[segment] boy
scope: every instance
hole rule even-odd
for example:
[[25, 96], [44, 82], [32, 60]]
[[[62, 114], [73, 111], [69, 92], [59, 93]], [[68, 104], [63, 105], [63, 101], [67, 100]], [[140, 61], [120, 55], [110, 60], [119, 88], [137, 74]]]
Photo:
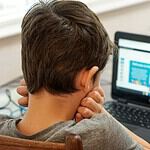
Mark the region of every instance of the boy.
[[150, 145], [128, 131], [103, 109], [102, 113], [98, 113], [90, 119], [84, 119], [78, 123], [72, 120], [82, 100], [91, 90], [97, 87], [100, 78], [100, 74], [104, 67], [111, 52], [113, 47], [104, 28], [95, 14], [90, 10], [83, 3], [75, 1], [53, 1], [51, 2], [39, 2], [30, 9], [25, 16], [22, 23], [22, 66], [23, 74], [29, 93], [28, 109], [23, 119], [2, 121], [0, 125], [0, 134], [8, 135], [21, 138], [25, 138], [35, 140], [59, 142], [64, 142], [64, 137], [68, 134], [72, 133], [79, 134], [82, 138], [84, 149], [89, 150], [127, 150], [131, 149], [138, 150], [143, 149], [141, 144], [145, 147]]

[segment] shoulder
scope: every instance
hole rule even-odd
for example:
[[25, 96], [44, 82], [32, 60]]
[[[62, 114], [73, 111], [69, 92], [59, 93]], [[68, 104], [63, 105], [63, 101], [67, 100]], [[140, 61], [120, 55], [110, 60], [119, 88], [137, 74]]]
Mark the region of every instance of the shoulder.
[[109, 121], [109, 117], [105, 114], [100, 113], [102, 114], [98, 114], [94, 115], [91, 119], [84, 119], [78, 123], [71, 127], [66, 130], [67, 134], [74, 133], [72, 134], [77, 134], [81, 136], [84, 148], [84, 149], [89, 150], [93, 149], [94, 148], [96, 150], [106, 150], [104, 145], [105, 143], [106, 135], [108, 131], [107, 132], [107, 128], [106, 128]]
[[14, 128], [15, 130], [16, 119], [13, 119], [7, 116], [1, 115], [0, 116], [0, 135], [6, 135], [10, 136], [8, 135], [12, 136], [10, 135], [13, 131]]
[[75, 124], [66, 130], [73, 132], [80, 133], [80, 134], [86, 132], [84, 133], [89, 133], [86, 131], [90, 131], [98, 133], [99, 131], [99, 134], [101, 130], [103, 132], [105, 131], [107, 126], [110, 121], [111, 117], [110, 119], [108, 115], [104, 113], [99, 113], [101, 114], [97, 114], [92, 117], [93, 118], [88, 119], [84, 119], [78, 123]]
[[126, 132], [124, 128], [110, 115], [109, 115], [106, 113], [102, 113], [94, 116], [90, 119], [85, 119], [66, 130], [70, 133], [79, 134], [81, 137], [83, 141], [84, 148], [88, 150], [93, 149], [93, 148], [96, 150], [120, 150], [130, 150], [128, 149], [137, 150], [142, 150], [142, 148], [134, 141], [129, 136]]

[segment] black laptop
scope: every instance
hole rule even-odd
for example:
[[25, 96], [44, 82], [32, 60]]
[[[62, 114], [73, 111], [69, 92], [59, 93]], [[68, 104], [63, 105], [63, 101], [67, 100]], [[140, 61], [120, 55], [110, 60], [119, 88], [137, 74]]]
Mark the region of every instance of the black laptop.
[[106, 102], [105, 107], [114, 117], [135, 133], [150, 143], [150, 36], [141, 35], [129, 33], [121, 32], [116, 32], [115, 37], [115, 43], [118, 47], [118, 51], [114, 53], [113, 60], [113, 65], [112, 86], [111, 94], [114, 101]]

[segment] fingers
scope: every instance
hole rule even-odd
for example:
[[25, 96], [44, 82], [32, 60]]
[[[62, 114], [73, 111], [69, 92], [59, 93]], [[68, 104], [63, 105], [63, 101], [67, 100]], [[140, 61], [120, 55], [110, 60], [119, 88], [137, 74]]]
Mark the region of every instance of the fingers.
[[19, 86], [17, 89], [17, 93], [21, 95], [22, 96], [28, 96], [28, 91], [26, 86]]
[[78, 114], [79, 112], [81, 116], [79, 116], [83, 119], [84, 118], [89, 118], [94, 115], [94, 112], [87, 108], [82, 106], [81, 105], [78, 109]]
[[22, 106], [27, 107], [28, 105], [28, 92], [26, 84], [24, 79], [20, 80], [20, 85], [17, 89], [17, 93], [22, 96], [24, 97], [22, 97], [18, 100], [18, 104]]
[[78, 122], [85, 118], [91, 118], [94, 114], [102, 112], [103, 108], [103, 106], [102, 106], [104, 102], [104, 92], [102, 88], [101, 87], [97, 87], [95, 88], [90, 92], [88, 94], [85, 98], [81, 100], [81, 103], [77, 111], [75, 118], [77, 122]]
[[94, 100], [90, 97], [86, 97], [88, 98], [84, 98], [81, 103], [81, 106], [85, 107], [95, 113], [100, 113], [101, 112], [101, 108], [102, 108], [101, 104], [99, 104]]
[[81, 122], [79, 121], [83, 120], [83, 118], [81, 114], [80, 113], [76, 113], [75, 118], [76, 122]]
[[103, 104], [104, 102], [104, 96], [99, 93], [98, 91], [94, 90], [92, 91], [86, 96], [92, 98], [94, 100], [98, 103]]
[[28, 97], [23, 97], [19, 99], [18, 100], [18, 104], [22, 106], [27, 107], [28, 105]]
[[103, 104], [104, 102], [104, 97], [105, 97], [103, 89], [100, 87], [95, 87], [92, 91], [88, 93], [87, 97], [90, 97], [98, 103]]
[[101, 88], [103, 87], [98, 86], [100, 87], [96, 87], [92, 90], [99, 92], [99, 94], [103, 97], [105, 97], [105, 94], [103, 89]]
[[79, 106], [75, 117], [76, 121], [77, 122], [78, 122], [85, 118], [91, 118], [94, 114], [102, 112], [103, 107], [102, 106], [102, 105], [97, 103], [96, 101], [89, 97], [88, 98], [84, 98], [82, 101], [80, 106]]

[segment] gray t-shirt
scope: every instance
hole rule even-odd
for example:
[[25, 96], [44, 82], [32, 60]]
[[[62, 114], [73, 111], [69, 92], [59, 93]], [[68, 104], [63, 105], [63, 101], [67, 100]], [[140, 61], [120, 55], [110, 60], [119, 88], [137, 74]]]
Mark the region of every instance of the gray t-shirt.
[[65, 136], [71, 133], [78, 134], [81, 136], [83, 144], [84, 150], [143, 150], [142, 146], [141, 146], [128, 135], [123, 127], [111, 116], [107, 114], [103, 113], [94, 116], [90, 119], [85, 119], [77, 123], [73, 120], [68, 121], [64, 122], [60, 122], [51, 126], [46, 129], [35, 134], [31, 136], [26, 136], [22, 134], [17, 130], [16, 125], [20, 120], [21, 119], [10, 119], [9, 117], [3, 116], [0, 115], [0, 134], [15, 137], [27, 139], [45, 141], [60, 142], [64, 142]]

